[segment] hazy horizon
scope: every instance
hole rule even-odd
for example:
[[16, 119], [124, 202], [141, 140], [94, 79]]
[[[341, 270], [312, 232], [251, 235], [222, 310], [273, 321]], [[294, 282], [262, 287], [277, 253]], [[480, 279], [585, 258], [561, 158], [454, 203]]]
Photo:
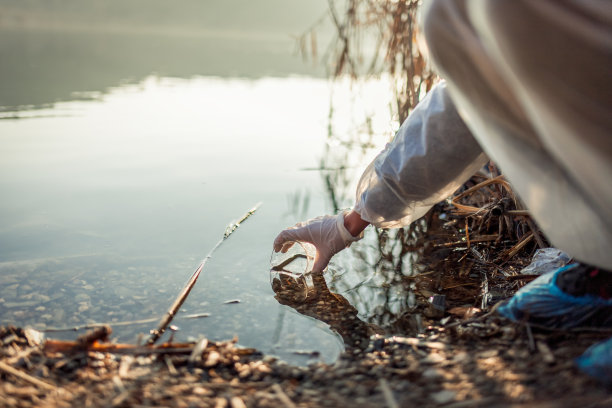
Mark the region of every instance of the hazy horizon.
[[[294, 75], [324, 77], [327, 71], [321, 62], [305, 61], [299, 54], [295, 37], [309, 28], [328, 11], [326, 1], [270, 0], [249, 1], [239, 0], [184, 0], [172, 4], [159, 0], [99, 0], [87, 2], [68, 0], [57, 3], [40, 0], [16, 1], [0, 0], [0, 77], [0, 111], [10, 112], [45, 106], [60, 101], [91, 98], [126, 83], [138, 83], [149, 76], [187, 78], [202, 76], [250, 78], [283, 77]], [[320, 36], [321, 49], [329, 43], [330, 37]], [[325, 31], [322, 25], [317, 27], [317, 33]]]

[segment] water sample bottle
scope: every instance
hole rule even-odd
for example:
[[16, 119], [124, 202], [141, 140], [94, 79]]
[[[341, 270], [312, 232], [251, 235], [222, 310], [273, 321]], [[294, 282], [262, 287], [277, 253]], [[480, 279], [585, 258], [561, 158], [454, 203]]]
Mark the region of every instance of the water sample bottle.
[[273, 252], [270, 261], [271, 266], [270, 277], [272, 288], [279, 298], [288, 302], [302, 303], [314, 294], [314, 286], [311, 275], [316, 252], [316, 248], [312, 244], [301, 242], [294, 242], [290, 249], [285, 253], [277, 252]]

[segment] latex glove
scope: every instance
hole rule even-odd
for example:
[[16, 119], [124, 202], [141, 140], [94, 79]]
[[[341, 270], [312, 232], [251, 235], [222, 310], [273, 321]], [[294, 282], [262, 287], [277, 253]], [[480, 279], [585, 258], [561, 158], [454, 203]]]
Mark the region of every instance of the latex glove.
[[278, 235], [274, 241], [274, 252], [287, 252], [296, 241], [307, 242], [312, 244], [316, 247], [315, 263], [314, 261], [313, 271], [323, 271], [333, 256], [340, 251], [348, 247], [351, 243], [360, 239], [363, 237], [363, 233], [355, 237], [348, 231], [344, 225], [344, 217], [346, 212], [336, 215], [330, 215], [322, 216], [303, 222], [297, 224], [293, 227], [284, 230]]

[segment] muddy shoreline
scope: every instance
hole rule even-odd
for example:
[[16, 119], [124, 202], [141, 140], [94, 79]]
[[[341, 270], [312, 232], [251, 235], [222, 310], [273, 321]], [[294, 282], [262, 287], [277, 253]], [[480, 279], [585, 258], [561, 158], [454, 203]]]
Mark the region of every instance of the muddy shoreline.
[[[581, 406], [604, 407], [612, 403], [612, 392], [576, 369], [573, 362], [588, 346], [610, 334], [597, 332], [538, 331], [491, 314], [482, 318], [472, 318], [451, 327], [430, 326], [419, 337], [373, 336], [365, 349], [350, 348], [332, 365], [318, 363], [305, 367], [292, 366], [254, 350], [237, 347], [235, 341], [213, 342], [202, 339], [198, 342], [165, 349], [99, 351], [102, 342], [60, 351], [52, 340], [38, 342], [30, 332], [14, 327], [0, 328], [1, 375], [0, 402], [7, 407], [115, 406], [119, 407], [150, 406], [186, 407], [197, 406], [226, 407], [335, 407], [347, 404], [359, 407], [385, 406], [472, 407], [540, 406], [544, 407]], [[22, 375], [6, 370], [7, 365]]]

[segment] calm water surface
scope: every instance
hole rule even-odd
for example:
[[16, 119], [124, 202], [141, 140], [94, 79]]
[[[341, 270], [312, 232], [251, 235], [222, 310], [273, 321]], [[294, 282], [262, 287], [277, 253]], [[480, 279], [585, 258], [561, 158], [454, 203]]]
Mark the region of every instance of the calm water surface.
[[[223, 235], [226, 226], [259, 202], [263, 205], [215, 252], [174, 322], [180, 329], [174, 338], [185, 341], [203, 335], [216, 341], [238, 336], [239, 343], [299, 364], [319, 360], [332, 362], [346, 345], [346, 328], [320, 316], [320, 311], [297, 308], [285, 299], [276, 300], [270, 279], [270, 258], [274, 236], [282, 229], [299, 221], [351, 205], [355, 179], [391, 132], [392, 121], [385, 116], [388, 93], [384, 82], [369, 81], [358, 86], [327, 81], [315, 70], [295, 73], [291, 62], [282, 72], [271, 72], [260, 60], [251, 75], [219, 75], [198, 67], [208, 58], [197, 59], [179, 75], [156, 74], [155, 59], [149, 66], [120, 66], [117, 47], [101, 48], [119, 62], [112, 75], [95, 84], [87, 78], [101, 79], [92, 67], [83, 36], [12, 32], [0, 41], [3, 50], [12, 49], [13, 60], [1, 64], [4, 94], [0, 111], [0, 315], [2, 324], [32, 325], [37, 328], [69, 327], [98, 322], [121, 322], [162, 317], [199, 262]], [[337, 310], [353, 313], [368, 322], [380, 307], [401, 309], [403, 300], [389, 291], [377, 292], [375, 259], [369, 264], [361, 258], [357, 273], [351, 268], [354, 256], [349, 253], [332, 266], [326, 277], [332, 290], [343, 294], [354, 306], [341, 303]], [[139, 333], [147, 333], [157, 322], [113, 326], [117, 340], [135, 342]], [[364, 140], [355, 129], [367, 115], [380, 138]], [[112, 42], [125, 45], [140, 39], [113, 37]], [[65, 60], [66, 54], [80, 55], [72, 68]], [[49, 53], [49, 48], [63, 44], [65, 53]], [[54, 337], [74, 338], [72, 333], [53, 333]], [[209, 315], [195, 320], [184, 317], [196, 314]], [[374, 244], [366, 239], [356, 249]], [[37, 86], [14, 87], [18, 82]], [[289, 53], [280, 60], [296, 58]]]

